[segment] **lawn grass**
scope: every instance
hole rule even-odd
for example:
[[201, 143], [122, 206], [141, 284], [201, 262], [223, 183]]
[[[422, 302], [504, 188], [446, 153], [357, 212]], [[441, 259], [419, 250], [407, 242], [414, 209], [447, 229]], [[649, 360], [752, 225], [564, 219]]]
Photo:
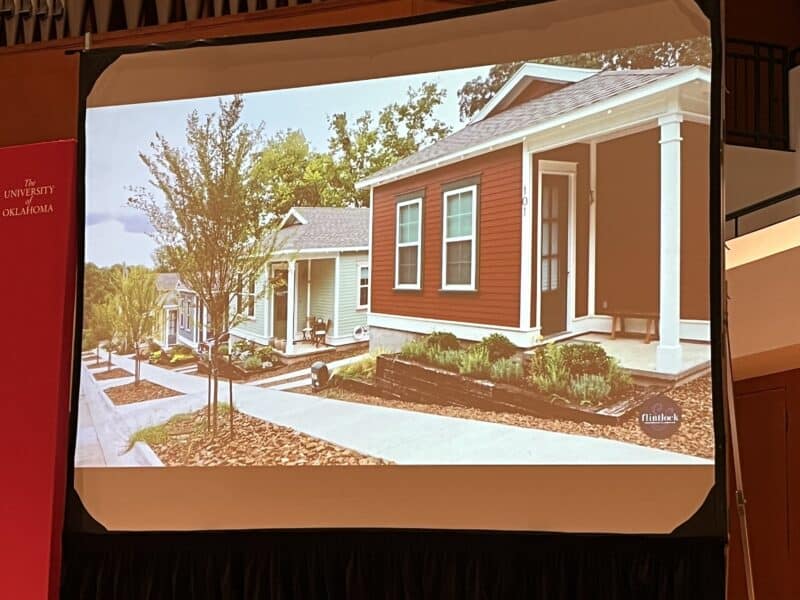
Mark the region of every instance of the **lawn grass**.
[[[181, 426], [192, 425], [192, 429], [185, 432], [195, 436], [199, 434], [204, 434], [206, 427], [203, 422], [194, 422], [194, 413], [182, 413], [173, 416], [166, 422], [161, 424], [145, 427], [137, 431], [130, 437], [126, 451], [130, 451], [137, 442], [142, 442], [152, 446], [156, 444], [163, 444], [169, 441], [171, 435], [175, 435], [174, 430]], [[221, 419], [229, 413], [229, 404], [225, 403], [218, 403], [218, 419]]]

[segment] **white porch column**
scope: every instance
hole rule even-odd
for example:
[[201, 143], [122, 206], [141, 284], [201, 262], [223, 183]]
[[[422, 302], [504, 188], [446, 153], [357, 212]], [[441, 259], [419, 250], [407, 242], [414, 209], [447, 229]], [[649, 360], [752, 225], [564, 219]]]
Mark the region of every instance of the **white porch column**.
[[681, 201], [681, 124], [683, 117], [679, 114], [671, 114], [660, 117], [659, 122], [661, 133], [660, 146], [660, 259], [659, 296], [660, 303], [659, 342], [656, 353], [656, 367], [659, 372], [674, 373], [680, 372], [682, 353], [680, 342], [680, 255], [681, 217], [680, 209]]
[[296, 264], [295, 260], [288, 261], [287, 278], [287, 314], [286, 337], [286, 354], [290, 354], [293, 352], [294, 336], [296, 325], [294, 318], [295, 314], [296, 280]]

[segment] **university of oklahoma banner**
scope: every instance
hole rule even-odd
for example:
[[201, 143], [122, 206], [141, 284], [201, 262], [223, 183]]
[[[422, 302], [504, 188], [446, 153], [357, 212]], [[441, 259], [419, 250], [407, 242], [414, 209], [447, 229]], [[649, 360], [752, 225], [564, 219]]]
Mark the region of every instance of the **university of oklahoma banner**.
[[71, 140], [5, 148], [0, 148], [0, 252], [2, 268], [0, 307], [4, 316], [1, 332], [0, 412], [3, 416], [3, 431], [0, 437], [0, 474], [3, 483], [0, 499], [0, 589], [4, 598], [39, 599], [57, 596], [64, 492], [65, 456], [73, 325], [75, 266], [75, 193], [76, 143]]

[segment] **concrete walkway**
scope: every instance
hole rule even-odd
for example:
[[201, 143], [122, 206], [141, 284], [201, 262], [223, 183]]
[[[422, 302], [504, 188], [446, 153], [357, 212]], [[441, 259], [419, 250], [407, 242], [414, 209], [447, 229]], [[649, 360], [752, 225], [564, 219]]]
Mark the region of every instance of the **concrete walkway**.
[[383, 458], [400, 464], [421, 465], [481, 464], [488, 465], [711, 464], [709, 460], [613, 440], [560, 433], [494, 423], [349, 402], [270, 389], [257, 394], [252, 390], [242, 390], [236, 399], [236, 406], [242, 412], [372, 456]]
[[[426, 465], [445, 464], [523, 465], [652, 464], [712, 464], [709, 460], [613, 440], [575, 435], [343, 401], [258, 387], [252, 384], [234, 384], [234, 402], [236, 408], [249, 415], [370, 455], [402, 464]], [[115, 407], [108, 400], [85, 368], [82, 373], [81, 402], [86, 404], [106, 465], [136, 464], [153, 459], [148, 456], [122, 454], [132, 434], [143, 427], [162, 423], [177, 414], [198, 410], [206, 405], [207, 379], [142, 364], [142, 377], [153, 382], [183, 392], [180, 396]], [[86, 458], [93, 456], [96, 450], [88, 429], [84, 433]], [[114, 356], [117, 365], [132, 371], [133, 360]], [[220, 402], [228, 402], [228, 385], [220, 385]]]

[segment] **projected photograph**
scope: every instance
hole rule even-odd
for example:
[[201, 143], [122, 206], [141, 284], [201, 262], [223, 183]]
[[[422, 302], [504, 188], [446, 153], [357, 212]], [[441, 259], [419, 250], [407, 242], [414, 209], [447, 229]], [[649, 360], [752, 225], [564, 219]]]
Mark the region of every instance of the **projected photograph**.
[[711, 392], [708, 217], [710, 41], [700, 38], [546, 59], [221, 97], [93, 108], [87, 111], [85, 253], [76, 467], [212, 466], [710, 464], [714, 454]]

